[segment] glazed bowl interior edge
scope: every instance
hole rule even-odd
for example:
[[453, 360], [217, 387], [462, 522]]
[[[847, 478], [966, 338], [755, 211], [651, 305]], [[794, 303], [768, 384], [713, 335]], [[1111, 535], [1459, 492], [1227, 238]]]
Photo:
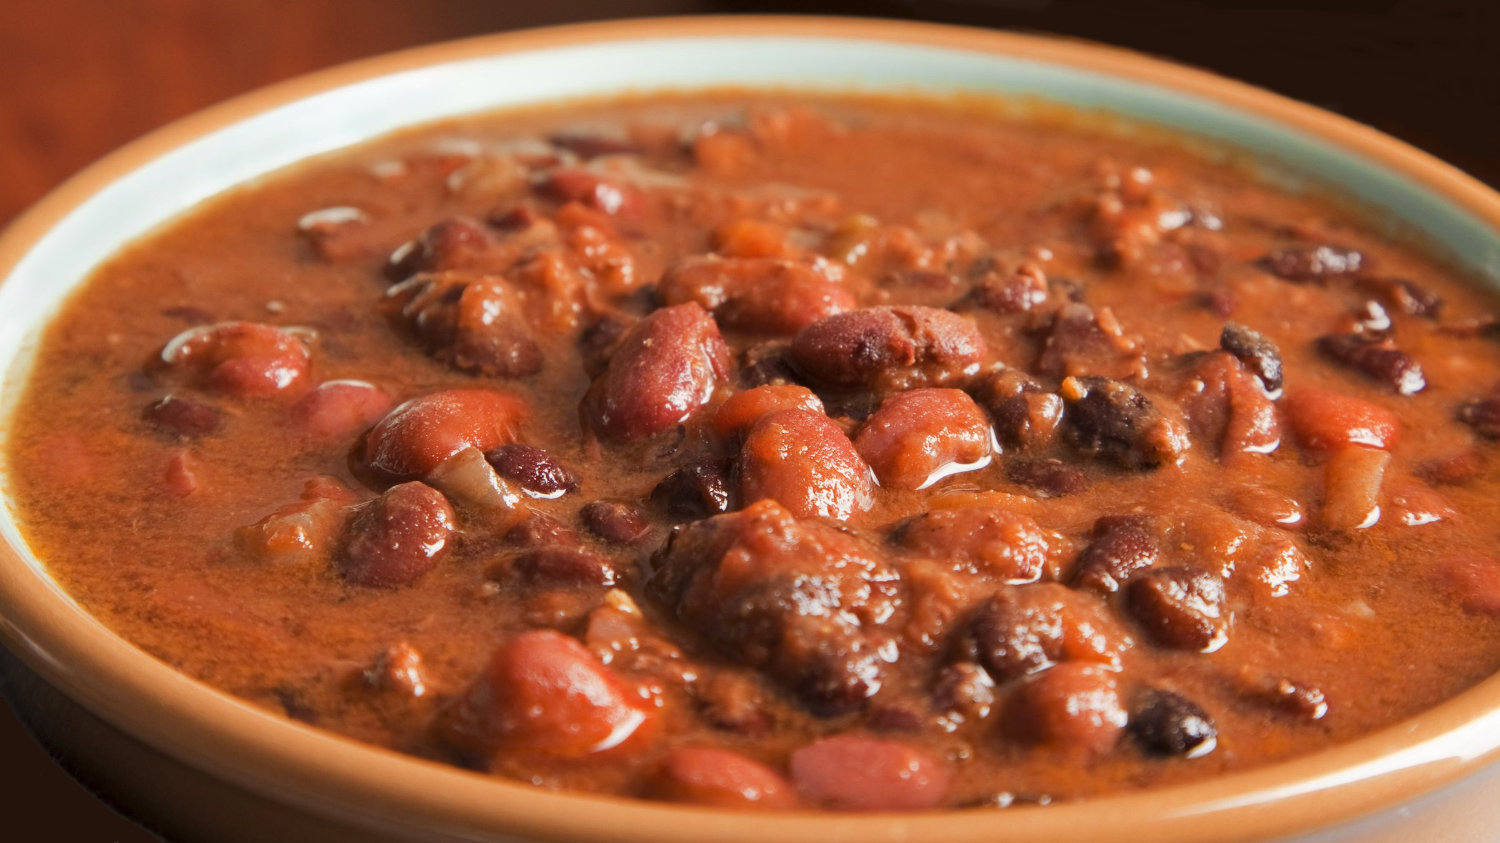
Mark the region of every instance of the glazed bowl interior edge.
[[[83, 172], [0, 235], [0, 370], [7, 371], [0, 411], [13, 404], [42, 324], [93, 267], [123, 246], [218, 192], [303, 159], [409, 126], [485, 110], [587, 96], [725, 86], [921, 93], [1000, 93], [1104, 110], [1248, 150], [1384, 212], [1492, 285], [1500, 286], [1500, 197], [1455, 170], [1366, 128], [1228, 80], [1117, 50], [1034, 37], [892, 22], [813, 19], [716, 18], [584, 25], [482, 38], [411, 51], [315, 74], [226, 103], [147, 137]], [[996, 831], [993, 810], [898, 816], [772, 816], [748, 824], [737, 815], [608, 799], [551, 795], [359, 745], [272, 716], [186, 679], [102, 628], [58, 588], [26, 545], [12, 513], [9, 479], [0, 468], [5, 517], [0, 521], [0, 638], [45, 677], [98, 715], [162, 750], [264, 793], [305, 800], [310, 810], [476, 836], [497, 828], [558, 838], [658, 839], [882, 840], [991, 838]], [[1286, 833], [1342, 819], [1450, 780], [1500, 751], [1500, 678], [1494, 678], [1415, 719], [1313, 756], [1194, 784], [1067, 805], [1007, 811], [1005, 833], [1010, 840], [1112, 840], [1099, 829], [1152, 831], [1159, 840], [1193, 839], [1208, 818], [1234, 818], [1232, 837]]]

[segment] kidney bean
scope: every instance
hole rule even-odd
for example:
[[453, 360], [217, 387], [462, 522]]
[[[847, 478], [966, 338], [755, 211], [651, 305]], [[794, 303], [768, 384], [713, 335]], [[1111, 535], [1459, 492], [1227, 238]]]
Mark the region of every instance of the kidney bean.
[[509, 544], [527, 548], [535, 548], [555, 546], [578, 547], [582, 545], [582, 539], [574, 529], [552, 517], [539, 512], [532, 511], [522, 520], [505, 533], [504, 540]]
[[791, 384], [766, 384], [735, 393], [721, 405], [714, 415], [713, 428], [722, 436], [730, 436], [743, 433], [762, 417], [783, 409], [801, 409], [820, 414], [825, 412], [823, 403], [814, 393], [802, 386]]
[[540, 348], [532, 337], [519, 297], [506, 281], [498, 278], [450, 271], [437, 273], [423, 272], [388, 289], [385, 304], [401, 318], [433, 358], [463, 372], [494, 377], [515, 378], [528, 376], [540, 371], [543, 362]]
[[1327, 279], [1358, 274], [1368, 268], [1369, 261], [1363, 253], [1357, 250], [1331, 245], [1319, 244], [1291, 246], [1273, 251], [1260, 260], [1259, 265], [1265, 270], [1282, 279], [1299, 283], [1322, 282]]
[[246, 322], [221, 322], [216, 324], [191, 328], [179, 334], [166, 344], [160, 356], [169, 371], [183, 373], [191, 384], [239, 398], [264, 398], [280, 394], [302, 381], [310, 366], [311, 355], [303, 336], [288, 330], [265, 324]]
[[605, 156], [620, 155], [637, 155], [645, 152], [644, 147], [623, 135], [614, 135], [597, 132], [564, 131], [551, 134], [546, 141], [554, 146], [574, 153], [582, 158], [589, 159]]
[[1045, 498], [1060, 497], [1084, 492], [1091, 486], [1088, 477], [1081, 469], [1054, 458], [1032, 460], [1028, 459], [1010, 459], [1005, 462], [1006, 478], [1011, 482], [1028, 487], [1040, 496]]
[[557, 459], [544, 449], [522, 443], [506, 443], [490, 450], [484, 456], [499, 475], [517, 483], [529, 494], [534, 497], [550, 499], [578, 489], [578, 481]]
[[1396, 307], [1408, 314], [1433, 319], [1441, 312], [1444, 302], [1440, 296], [1408, 279], [1398, 278], [1361, 278], [1360, 283], [1364, 288], [1383, 295], [1389, 305]]
[[999, 271], [993, 260], [981, 261], [969, 269], [968, 274], [972, 281], [971, 289], [955, 307], [975, 307], [1003, 314], [1020, 313], [1030, 311], [1046, 302], [1049, 295], [1048, 279], [1041, 267], [1033, 263], [1024, 263], [1010, 272]]
[[1120, 378], [1130, 377], [1140, 373], [1142, 366], [1139, 340], [1125, 336], [1112, 311], [1106, 308], [1096, 311], [1083, 303], [1069, 303], [1054, 314], [1034, 370], [1044, 375], [1059, 376], [1092, 374]]
[[581, 406], [584, 418], [597, 433], [611, 440], [628, 441], [655, 435], [683, 422], [711, 399], [715, 388], [729, 373], [729, 351], [713, 319], [698, 304], [688, 303], [656, 310], [631, 329], [603, 373], [594, 381]]
[[146, 407], [141, 417], [157, 431], [175, 439], [192, 439], [214, 434], [222, 428], [224, 414], [217, 407], [174, 395], [167, 395]]
[[1301, 387], [1289, 391], [1282, 402], [1287, 418], [1302, 444], [1315, 451], [1333, 451], [1352, 444], [1388, 450], [1397, 443], [1399, 428], [1395, 414], [1376, 404], [1339, 393], [1314, 387]]
[[1016, 690], [1007, 703], [1003, 714], [1006, 733], [1017, 741], [1028, 744], [1052, 746], [1092, 753], [1106, 752], [1117, 742], [1128, 720], [1112, 672], [1098, 665], [1069, 662], [1058, 664], [1027, 680]]
[[649, 716], [642, 704], [631, 696], [610, 671], [579, 642], [556, 631], [547, 629], [525, 632], [498, 647], [474, 682], [443, 712], [437, 726], [438, 735], [460, 752], [477, 759], [487, 759], [500, 751], [529, 753], [557, 759], [576, 759], [611, 750], [628, 751], [642, 744], [631, 738], [644, 735]]
[[1333, 452], [1324, 467], [1324, 494], [1319, 520], [1324, 526], [1338, 530], [1364, 529], [1374, 525], [1380, 518], [1380, 492], [1385, 472], [1391, 460], [1391, 455], [1386, 451], [1353, 444]]
[[1180, 403], [1189, 425], [1200, 438], [1212, 444], [1222, 459], [1229, 460], [1237, 455], [1270, 453], [1280, 445], [1281, 429], [1274, 403], [1264, 389], [1261, 380], [1229, 353], [1215, 352], [1198, 357], [1183, 392]]
[[933, 703], [938, 710], [959, 715], [968, 720], [982, 720], [989, 716], [995, 704], [995, 683], [981, 666], [971, 662], [959, 662], [940, 669], [933, 690]]
[[990, 413], [998, 441], [1007, 447], [1028, 450], [1044, 448], [1050, 444], [1062, 420], [1064, 405], [1060, 396], [1043, 391], [1037, 381], [1019, 370], [1004, 369], [979, 376], [969, 388], [976, 401]]
[[[1486, 470], [1487, 461], [1483, 453], [1476, 449], [1471, 449], [1459, 453], [1425, 460], [1416, 466], [1414, 473], [1419, 477], [1435, 485], [1466, 485], [1481, 476]], [[1496, 435], [1500, 435], [1500, 428], [1496, 428]]]
[[1282, 360], [1278, 346], [1268, 338], [1244, 325], [1230, 322], [1226, 324], [1221, 332], [1220, 347], [1240, 360], [1244, 367], [1261, 379], [1267, 392], [1275, 394], [1282, 388], [1283, 382]]
[[698, 629], [720, 649], [787, 686], [818, 714], [839, 714], [857, 709], [880, 688], [892, 641], [883, 626], [891, 621], [901, 603], [897, 575], [871, 546], [817, 519], [801, 520], [772, 500], [761, 500], [740, 511], [716, 516], [678, 528], [656, 559], [648, 589], [678, 619]]
[[1208, 653], [1216, 651], [1227, 642], [1230, 619], [1224, 606], [1225, 594], [1223, 581], [1213, 573], [1182, 567], [1148, 569], [1132, 579], [1127, 590], [1128, 605], [1133, 616], [1157, 643], [1171, 648]]
[[558, 547], [540, 547], [521, 554], [510, 564], [510, 571], [528, 583], [551, 587], [611, 587], [617, 584], [619, 577], [612, 560], [603, 554], [582, 548], [562, 546]]
[[885, 400], [877, 411], [863, 424], [854, 440], [855, 448], [873, 470], [883, 486], [899, 489], [923, 489], [951, 475], [982, 468], [990, 462], [994, 439], [987, 417], [967, 394], [957, 389], [920, 388], [900, 393]]
[[1121, 656], [1133, 643], [1105, 613], [1102, 604], [1088, 596], [1054, 583], [1040, 583], [998, 590], [975, 614], [969, 635], [977, 659], [998, 683], [1008, 682], [1066, 661], [1080, 661], [1117, 667]]
[[932, 510], [914, 517], [896, 532], [897, 541], [904, 547], [949, 565], [952, 570], [1008, 583], [1032, 582], [1040, 578], [1053, 552], [1052, 539], [1032, 518], [995, 506], [969, 506]]
[[1212, 718], [1196, 704], [1181, 695], [1161, 689], [1148, 689], [1142, 694], [1130, 716], [1128, 728], [1131, 735], [1146, 753], [1153, 755], [1169, 757], [1200, 758], [1212, 752], [1217, 747], [1217, 728]]
[[804, 372], [824, 385], [841, 388], [872, 387], [881, 390], [893, 390], [925, 385], [940, 385], [977, 373], [986, 351], [983, 339], [973, 323], [949, 311], [916, 305], [853, 310], [827, 317], [800, 330], [791, 347], [793, 362]]
[[1290, 529], [1300, 527], [1304, 522], [1302, 507], [1294, 498], [1268, 488], [1256, 486], [1241, 486], [1231, 492], [1234, 509], [1241, 515], [1263, 526]]
[[612, 543], [624, 545], [635, 545], [645, 540], [650, 533], [650, 525], [639, 511], [629, 503], [605, 500], [597, 500], [585, 505], [579, 512], [586, 527], [596, 535]]
[[695, 302], [711, 312], [719, 323], [729, 329], [777, 335], [792, 334], [823, 318], [853, 309], [856, 305], [855, 297], [843, 286], [843, 269], [822, 259], [803, 261], [761, 257], [724, 258], [715, 256], [685, 258], [667, 270], [658, 286], [658, 293], [667, 305]]
[[1314, 721], [1323, 719], [1330, 708], [1325, 694], [1316, 687], [1287, 679], [1272, 677], [1253, 683], [1247, 692], [1250, 698], [1283, 713], [1303, 720]]
[[1456, 417], [1459, 421], [1470, 426], [1479, 435], [1490, 439], [1500, 438], [1500, 390], [1495, 394], [1469, 401], [1461, 405], [1457, 412]]
[[798, 805], [796, 792], [787, 780], [767, 766], [732, 751], [706, 747], [681, 747], [668, 754], [657, 770], [651, 789], [653, 796], [669, 800], [725, 808], [787, 809]]
[[730, 466], [728, 461], [714, 461], [688, 465], [671, 473], [653, 488], [651, 500], [674, 517], [693, 519], [727, 511], [731, 508], [729, 481]]
[[360, 586], [386, 588], [410, 585], [437, 566], [451, 551], [456, 517], [446, 498], [432, 487], [414, 481], [395, 486], [360, 509], [346, 528], [343, 551], [337, 560], [339, 571], [346, 581]]
[[546, 172], [537, 182], [536, 189], [541, 196], [563, 202], [578, 202], [589, 208], [611, 215], [629, 217], [643, 213], [645, 200], [639, 188], [602, 173], [582, 168], [560, 167]]
[[1067, 377], [1063, 382], [1061, 396], [1067, 404], [1064, 429], [1071, 443], [1084, 453], [1109, 459], [1124, 468], [1136, 470], [1178, 464], [1184, 459], [1189, 446], [1189, 440], [1176, 421], [1167, 417], [1150, 399], [1130, 385], [1106, 377]]
[[456, 216], [440, 221], [427, 229], [415, 239], [404, 244], [391, 254], [385, 268], [386, 276], [393, 281], [403, 281], [420, 271], [504, 269], [494, 264], [498, 241], [482, 222], [466, 216]]
[[1102, 593], [1116, 592], [1137, 572], [1155, 565], [1160, 557], [1161, 551], [1158, 540], [1147, 519], [1133, 516], [1105, 516], [1097, 520], [1093, 529], [1093, 539], [1079, 556], [1074, 565], [1071, 578], [1072, 585]]
[[394, 400], [382, 389], [362, 380], [334, 380], [324, 382], [294, 403], [289, 412], [291, 424], [297, 429], [318, 440], [331, 440], [349, 437], [368, 428], [391, 409]]
[[894, 742], [851, 735], [839, 735], [821, 740], [792, 752], [790, 763], [791, 777], [801, 795], [812, 803], [839, 810], [872, 811], [922, 810], [938, 806], [946, 796], [952, 775], [944, 764], [916, 747]]
[[774, 499], [797, 516], [818, 516], [846, 521], [854, 513], [869, 510], [873, 500], [872, 472], [842, 430], [826, 416], [807, 410], [791, 409], [778, 411], [762, 418], [751, 427], [741, 448], [738, 466], [740, 500]]
[[1481, 614], [1500, 614], [1500, 561], [1482, 556], [1464, 555], [1444, 560], [1437, 566], [1436, 573], [1439, 585], [1451, 594], [1466, 611]]
[[487, 452], [513, 440], [524, 406], [520, 399], [508, 393], [481, 389], [456, 389], [435, 392], [412, 399], [396, 407], [370, 430], [362, 453], [365, 465], [381, 475], [396, 479], [421, 477], [460, 451], [471, 447]]
[[1409, 355], [1395, 347], [1388, 338], [1374, 338], [1359, 334], [1335, 334], [1318, 338], [1317, 347], [1324, 355], [1381, 383], [1399, 395], [1412, 395], [1425, 389], [1427, 384], [1420, 364]]

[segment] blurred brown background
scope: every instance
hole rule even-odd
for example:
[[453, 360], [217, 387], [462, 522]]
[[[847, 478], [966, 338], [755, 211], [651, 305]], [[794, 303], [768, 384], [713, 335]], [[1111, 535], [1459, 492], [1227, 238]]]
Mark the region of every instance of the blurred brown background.
[[[1493, 185], [1500, 186], [1500, 54], [1493, 42], [1500, 29], [1500, 2], [1493, 0], [920, 0], [872, 2], [780, 2], [673, 0], [554, 0], [545, 4], [484, 0], [304, 0], [292, 4], [256, 0], [0, 0], [0, 225], [92, 160], [153, 128], [229, 96], [320, 67], [417, 44], [523, 27], [593, 19], [649, 15], [752, 12], [856, 14], [1052, 32], [1125, 46], [1209, 68], [1348, 115], [1423, 147]], [[25, 734], [9, 712], [0, 708], [0, 767], [6, 839], [144, 842], [153, 839], [71, 782]]]

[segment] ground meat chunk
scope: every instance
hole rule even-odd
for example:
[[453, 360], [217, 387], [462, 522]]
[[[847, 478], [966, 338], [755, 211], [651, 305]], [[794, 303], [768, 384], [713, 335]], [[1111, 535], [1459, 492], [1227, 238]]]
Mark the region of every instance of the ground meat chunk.
[[897, 545], [947, 563], [954, 571], [1007, 583], [1032, 582], [1041, 577], [1058, 542], [1057, 537], [1042, 529], [1032, 518], [994, 506], [970, 506], [933, 510], [917, 516], [900, 527], [894, 535]]
[[1122, 378], [1132, 377], [1144, 373], [1142, 346], [1138, 339], [1126, 336], [1112, 312], [1106, 308], [1097, 311], [1083, 303], [1069, 303], [1056, 313], [1046, 331], [1046, 336], [1035, 369], [1040, 374], [1054, 376], [1094, 374]]
[[997, 440], [1005, 447], [1026, 450], [1043, 449], [1052, 442], [1063, 416], [1064, 404], [1061, 396], [1043, 391], [1039, 381], [1014, 368], [981, 374], [968, 388], [970, 393], [991, 415]]
[[659, 433], [679, 425], [710, 400], [716, 386], [729, 375], [729, 351], [713, 319], [697, 304], [689, 303], [656, 310], [631, 329], [601, 375], [595, 381], [583, 401], [582, 414], [587, 423], [604, 438], [617, 441], [630, 441]]
[[834, 714], [857, 709], [881, 687], [883, 669], [894, 651], [886, 628], [902, 606], [898, 577], [874, 548], [826, 524], [813, 520], [800, 521], [774, 501], [760, 501], [739, 512], [716, 516], [679, 529], [655, 560], [649, 589], [674, 616], [696, 628], [723, 650], [785, 685], [818, 714]]
[[977, 372], [985, 354], [985, 344], [974, 323], [950, 311], [922, 306], [873, 307], [837, 314], [815, 322], [798, 333], [790, 349], [796, 366], [819, 383], [838, 388], [870, 387], [882, 391], [947, 383]]
[[507, 282], [498, 277], [455, 272], [423, 273], [395, 285], [387, 292], [386, 303], [393, 316], [408, 326], [432, 357], [463, 372], [496, 377], [523, 377], [540, 371], [543, 357], [527, 326], [516, 295]]
[[1040, 497], [1059, 497], [1085, 492], [1090, 486], [1088, 475], [1078, 468], [1055, 458], [1039, 459], [1013, 459], [1005, 461], [1005, 474], [1009, 481], [1029, 488]]
[[773, 334], [792, 334], [823, 318], [852, 309], [856, 306], [855, 298], [842, 284], [844, 271], [839, 265], [820, 259], [805, 261], [766, 257], [725, 258], [714, 256], [699, 256], [685, 259], [668, 269], [658, 285], [658, 294], [667, 305], [695, 302], [714, 314], [716, 320], [727, 329]]
[[1126, 469], [1144, 469], [1181, 463], [1189, 446], [1189, 441], [1177, 420], [1168, 417], [1147, 396], [1128, 384], [1102, 377], [1079, 377], [1064, 379], [1061, 395], [1068, 406], [1065, 417], [1065, 432], [1071, 443], [1086, 454], [1108, 459]]

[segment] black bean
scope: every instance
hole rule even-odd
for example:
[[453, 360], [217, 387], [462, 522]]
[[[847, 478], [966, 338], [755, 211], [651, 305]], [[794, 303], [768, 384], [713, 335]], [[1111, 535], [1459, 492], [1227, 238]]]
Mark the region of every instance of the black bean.
[[1265, 256], [1259, 263], [1264, 269], [1285, 280], [1304, 283], [1317, 282], [1330, 278], [1357, 274], [1368, 266], [1366, 255], [1357, 250], [1328, 245], [1302, 245], [1278, 249]]
[[585, 505], [580, 512], [585, 526], [593, 533], [613, 543], [631, 545], [641, 542], [650, 533], [650, 525], [638, 510], [630, 504], [618, 501], [598, 500]]
[[1107, 458], [1126, 469], [1152, 468], [1179, 462], [1189, 444], [1185, 432], [1168, 420], [1143, 393], [1128, 384], [1108, 378], [1091, 376], [1066, 379], [1062, 393], [1063, 399], [1069, 404], [1064, 417], [1064, 426], [1073, 445], [1087, 454]]
[[652, 491], [651, 498], [654, 503], [662, 507], [671, 515], [683, 518], [696, 518], [729, 511], [730, 505], [729, 482], [730, 467], [726, 460], [689, 465], [675, 471], [662, 480]]
[[1398, 394], [1409, 395], [1422, 391], [1426, 386], [1425, 376], [1419, 363], [1409, 355], [1395, 347], [1388, 339], [1372, 338], [1357, 334], [1337, 334], [1321, 337], [1317, 343], [1318, 349], [1326, 356], [1384, 384]]
[[1160, 546], [1149, 519], [1138, 516], [1105, 516], [1095, 522], [1092, 541], [1079, 556], [1072, 573], [1071, 582], [1076, 587], [1088, 588], [1103, 593], [1117, 592], [1135, 572], [1155, 565], [1160, 557]]
[[1488, 438], [1500, 438], [1500, 394], [1473, 400], [1461, 405], [1457, 413], [1458, 420], [1472, 427], [1479, 434]]
[[1244, 325], [1230, 322], [1226, 324], [1221, 332], [1220, 346], [1241, 361], [1248, 370], [1260, 377], [1267, 390], [1274, 393], [1283, 386], [1282, 359], [1277, 345], [1268, 338]]
[[1171, 648], [1204, 652], [1215, 650], [1227, 640], [1228, 618], [1222, 607], [1225, 597], [1223, 581], [1212, 573], [1183, 567], [1150, 569], [1133, 578], [1127, 591], [1128, 603], [1131, 613], [1157, 643]]
[[577, 490], [578, 484], [573, 475], [545, 449], [520, 443], [511, 443], [496, 448], [486, 453], [486, 458], [498, 474], [517, 483], [533, 496], [551, 498]]
[[1213, 751], [1217, 742], [1217, 729], [1213, 719], [1196, 704], [1179, 694], [1159, 689], [1148, 689], [1141, 697], [1130, 717], [1128, 729], [1144, 751], [1151, 755], [1193, 758], [1203, 757]]
[[1091, 484], [1082, 470], [1054, 458], [1042, 459], [1011, 459], [1005, 465], [1006, 477], [1012, 482], [1031, 488], [1044, 497], [1058, 497], [1085, 492]]
[[160, 432], [172, 437], [195, 438], [217, 432], [222, 427], [223, 415], [219, 408], [169, 394], [145, 408], [142, 415], [144, 420]]

